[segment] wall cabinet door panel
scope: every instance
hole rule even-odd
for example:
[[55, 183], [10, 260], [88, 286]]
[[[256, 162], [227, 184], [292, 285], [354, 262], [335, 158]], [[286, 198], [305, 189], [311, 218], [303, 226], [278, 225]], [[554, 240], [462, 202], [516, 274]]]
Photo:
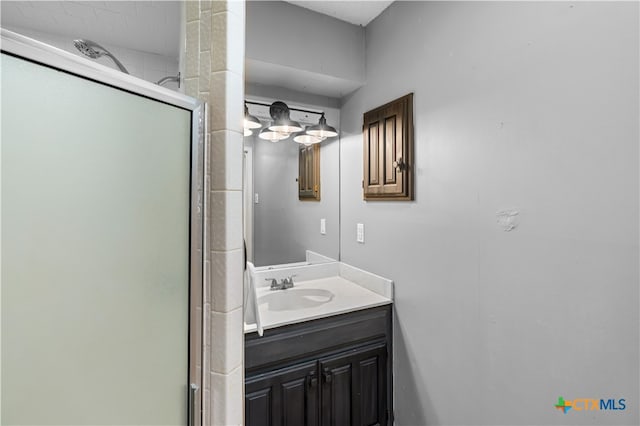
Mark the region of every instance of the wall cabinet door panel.
[[364, 164], [363, 194], [365, 200], [413, 200], [413, 94], [409, 94], [385, 105], [365, 113], [363, 118]]

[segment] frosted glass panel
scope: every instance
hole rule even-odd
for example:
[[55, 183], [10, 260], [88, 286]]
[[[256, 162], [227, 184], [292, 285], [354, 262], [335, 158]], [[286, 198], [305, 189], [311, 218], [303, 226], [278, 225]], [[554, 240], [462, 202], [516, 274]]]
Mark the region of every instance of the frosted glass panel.
[[95, 424], [177, 425], [186, 423], [188, 360], [189, 257], [189, 193], [191, 112], [2, 54], [1, 207], [2, 235], [2, 424], [49, 424], [82, 425]]

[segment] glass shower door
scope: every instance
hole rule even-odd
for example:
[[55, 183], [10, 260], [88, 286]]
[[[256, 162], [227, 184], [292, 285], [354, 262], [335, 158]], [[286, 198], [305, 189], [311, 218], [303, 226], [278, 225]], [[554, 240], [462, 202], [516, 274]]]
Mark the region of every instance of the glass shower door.
[[2, 424], [128, 425], [179, 425], [187, 423], [187, 388], [189, 373], [190, 198], [192, 112], [3, 53], [1, 65], [2, 110], [1, 151], [1, 254]]

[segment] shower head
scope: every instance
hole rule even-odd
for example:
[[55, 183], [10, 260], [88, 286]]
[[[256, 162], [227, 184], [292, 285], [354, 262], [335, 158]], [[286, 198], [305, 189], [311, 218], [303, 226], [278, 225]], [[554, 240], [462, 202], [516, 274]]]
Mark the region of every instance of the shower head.
[[84, 39], [77, 39], [73, 41], [76, 48], [83, 54], [93, 59], [96, 59], [103, 56], [107, 56], [112, 59], [118, 68], [123, 72], [129, 74], [129, 73], [122, 63], [113, 55], [106, 49], [98, 44], [90, 40]]

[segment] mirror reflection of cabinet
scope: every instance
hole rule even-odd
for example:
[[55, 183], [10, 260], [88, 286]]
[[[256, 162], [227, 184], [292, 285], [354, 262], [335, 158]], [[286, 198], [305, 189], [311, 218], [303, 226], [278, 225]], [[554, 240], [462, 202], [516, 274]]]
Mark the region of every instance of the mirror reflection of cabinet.
[[320, 144], [316, 144], [309, 146], [300, 145], [299, 154], [298, 194], [299, 201], [320, 201], [321, 197], [320, 186]]

